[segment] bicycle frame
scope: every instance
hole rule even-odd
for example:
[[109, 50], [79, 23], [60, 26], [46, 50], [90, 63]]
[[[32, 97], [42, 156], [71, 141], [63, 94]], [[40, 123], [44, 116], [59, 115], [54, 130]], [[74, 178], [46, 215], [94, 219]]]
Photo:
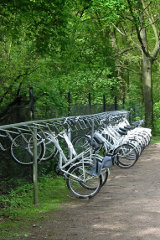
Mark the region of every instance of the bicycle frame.
[[[60, 170], [66, 175], [70, 175], [76, 179], [76, 180], [81, 181], [83, 180], [81, 179], [80, 179], [76, 176], [69, 173], [70, 168], [75, 164], [77, 160], [82, 159], [78, 162], [82, 162], [82, 164], [84, 169], [84, 163], [89, 162], [91, 162], [91, 158], [90, 160], [87, 156], [85, 159], [85, 155], [88, 155], [86, 154], [91, 153], [91, 149], [88, 149], [81, 153], [77, 155], [72, 144], [70, 140], [65, 132], [62, 132], [56, 136], [54, 133], [50, 134], [50, 139], [55, 145], [59, 153], [59, 161], [58, 165]], [[70, 157], [69, 161], [68, 159], [64, 153], [62, 148], [61, 147], [57, 138], [58, 136], [64, 139], [66, 142], [68, 146], [70, 152], [74, 154], [71, 154], [70, 153]], [[84, 180], [83, 178], [84, 182], [86, 180], [85, 176], [85, 172], [83, 168]], [[74, 155], [74, 158], [73, 156]], [[69, 169], [66, 169], [67, 168]]]

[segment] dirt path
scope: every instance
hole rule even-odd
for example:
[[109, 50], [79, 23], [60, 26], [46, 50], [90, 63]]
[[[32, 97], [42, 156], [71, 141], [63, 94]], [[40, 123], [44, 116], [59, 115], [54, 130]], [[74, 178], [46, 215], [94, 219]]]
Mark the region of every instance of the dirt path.
[[36, 227], [32, 228], [28, 238], [30, 240], [80, 240], [160, 240], [160, 144], [153, 144], [145, 149], [135, 166], [130, 169], [125, 170], [117, 167], [113, 167], [107, 184], [103, 187], [98, 195], [94, 198], [90, 200], [81, 200], [75, 201], [66, 206], [66, 208], [57, 212], [51, 213], [47, 221], [42, 223], [41, 227]]

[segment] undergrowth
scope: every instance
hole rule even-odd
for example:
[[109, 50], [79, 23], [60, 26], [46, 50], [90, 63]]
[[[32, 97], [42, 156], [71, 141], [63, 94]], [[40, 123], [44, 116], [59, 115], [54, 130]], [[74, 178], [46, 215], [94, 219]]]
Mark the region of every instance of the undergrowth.
[[64, 179], [60, 177], [55, 177], [48, 175], [39, 179], [38, 186], [38, 205], [33, 205], [33, 184], [26, 183], [16, 188], [11, 190], [9, 194], [3, 195], [0, 196], [0, 240], [4, 239], [6, 240], [15, 239], [13, 238], [24, 231], [25, 235], [25, 227], [32, 222], [41, 220], [46, 215], [43, 213], [49, 212], [53, 210], [57, 210], [60, 206], [60, 204], [70, 198], [69, 192]]

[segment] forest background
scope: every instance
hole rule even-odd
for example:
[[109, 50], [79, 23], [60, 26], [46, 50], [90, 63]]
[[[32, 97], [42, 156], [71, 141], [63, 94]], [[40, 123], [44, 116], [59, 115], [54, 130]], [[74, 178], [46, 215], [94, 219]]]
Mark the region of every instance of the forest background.
[[[28, 114], [30, 107], [30, 90], [33, 89], [35, 114], [36, 119], [64, 116], [68, 114], [68, 105], [81, 106], [80, 111], [74, 114], [84, 113], [81, 108], [87, 104], [100, 105], [105, 103], [109, 110], [114, 106], [128, 110], [132, 108], [137, 115], [145, 119], [146, 126], [152, 128], [154, 134], [160, 134], [160, 86], [159, 81], [160, 67], [160, 9], [159, 0], [35, 0], [12, 0], [10, 1], [0, 1], [0, 82], [1, 86], [0, 97], [0, 120], [1, 124], [30, 120]], [[10, 157], [6, 154], [1, 154], [0, 179], [3, 183], [0, 190], [3, 193], [9, 191], [5, 184], [5, 180], [15, 178], [10, 187], [16, 186], [16, 177], [28, 177], [30, 170], [21, 168], [11, 161]], [[49, 163], [40, 169], [40, 174], [45, 173], [50, 167]]]
[[112, 104], [116, 101], [126, 109], [134, 108], [146, 120], [146, 126], [153, 128], [155, 132], [159, 132], [159, 103], [160, 99], [159, 94], [159, 58], [160, 38], [159, 33], [160, 20], [158, 4], [158, 0], [143, 0], [139, 1], [127, 0], [57, 0], [53, 1], [45, 0], [14, 0], [12, 1], [1, 1], [0, 19], [1, 23], [0, 32], [0, 70], [1, 76], [0, 80], [1, 86], [0, 96], [1, 110], [0, 119], [3, 124], [8, 119], [10, 114], [6, 114], [16, 106], [27, 106], [29, 103], [29, 89], [33, 87], [34, 93], [34, 103], [38, 112], [38, 116], [44, 118], [50, 118], [51, 112], [55, 112], [55, 116], [61, 115], [68, 106], [67, 95], [72, 104], [87, 104], [89, 93], [93, 104], [101, 104], [104, 97], [107, 104]]

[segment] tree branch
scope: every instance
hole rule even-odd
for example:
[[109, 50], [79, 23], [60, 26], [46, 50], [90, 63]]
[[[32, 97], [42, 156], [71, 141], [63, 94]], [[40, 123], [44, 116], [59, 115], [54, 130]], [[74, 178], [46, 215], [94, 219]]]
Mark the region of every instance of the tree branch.
[[117, 31], [123, 36], [126, 36], [126, 34], [121, 31], [113, 22], [112, 24]]
[[156, 40], [155, 45], [155, 46], [151, 54], [152, 58], [152, 63], [156, 58], [160, 48], [160, 41], [158, 32], [156, 27], [154, 23], [155, 23], [154, 17], [153, 16], [150, 10], [150, 14], [148, 10], [147, 11], [148, 5], [146, 8], [144, 1], [145, 0], [141, 0], [142, 4], [143, 7], [148, 17], [150, 24], [151, 25], [155, 36], [155, 42]]
[[[0, 99], [0, 105], [4, 100], [5, 96], [10, 92], [11, 92], [15, 83], [22, 77], [27, 76], [34, 72], [37, 68], [29, 72], [26, 72], [23, 74], [18, 75], [14, 80], [13, 78], [13, 81], [11, 85], [9, 87], [4, 93]], [[20, 86], [18, 87], [20, 87], [22, 83], [20, 83]]]
[[141, 72], [133, 70], [132, 68], [128, 68], [128, 67], [122, 65], [123, 63], [120, 65], [115, 65], [116, 68], [120, 68], [128, 70], [131, 72], [138, 74], [142, 73]]
[[131, 0], [127, 0], [130, 12], [133, 19], [133, 20], [137, 34], [138, 39], [140, 43], [142, 51], [143, 51], [146, 56], [150, 57], [149, 53], [146, 49], [145, 45], [141, 37], [139, 29], [137, 23], [137, 19], [134, 14], [133, 12], [132, 5], [130, 1]]

